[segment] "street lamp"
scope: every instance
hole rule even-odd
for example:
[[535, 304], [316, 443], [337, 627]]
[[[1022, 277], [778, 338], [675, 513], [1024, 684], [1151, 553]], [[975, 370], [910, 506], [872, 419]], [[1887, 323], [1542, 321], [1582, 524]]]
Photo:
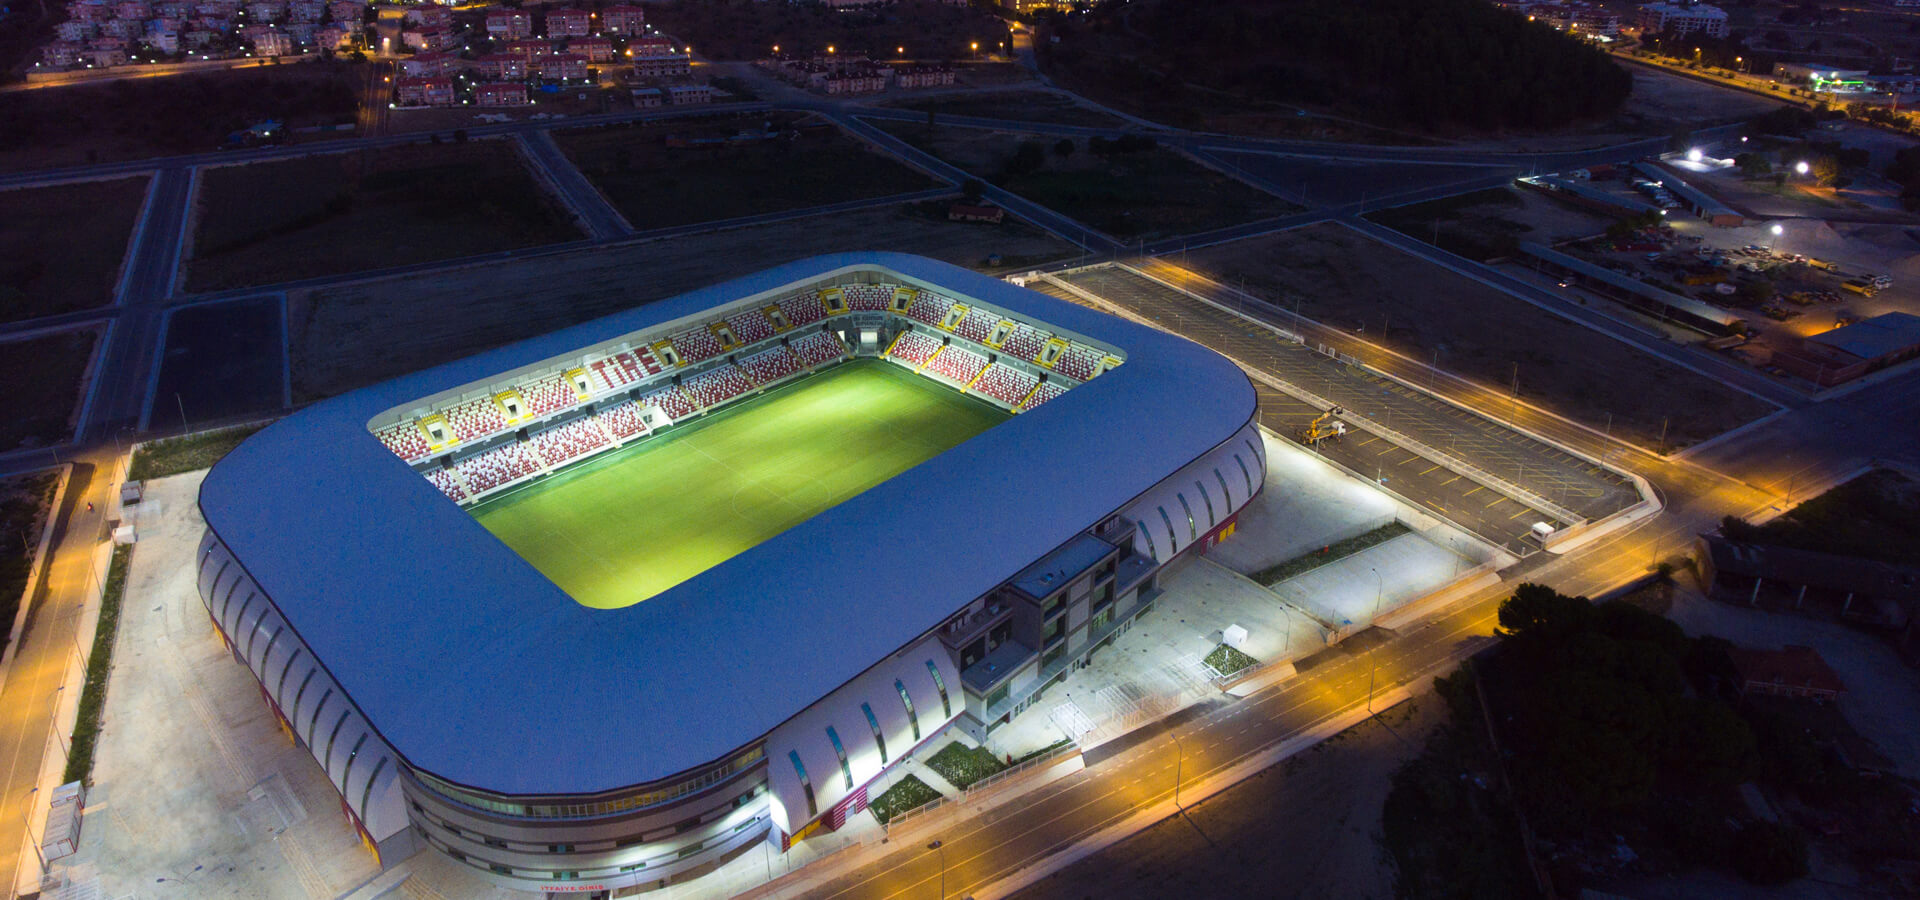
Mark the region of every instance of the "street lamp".
[[1182, 778], [1183, 747], [1176, 732], [1169, 731], [1169, 735], [1176, 747], [1176, 775], [1173, 798], [1177, 809], [1184, 811], [1180, 804], [1179, 796]]
[[1769, 226], [1769, 232], [1771, 236], [1768, 245], [1768, 249], [1772, 250], [1775, 242], [1784, 232], [1784, 227], [1780, 224], [1776, 223]]
[[1810, 167], [1809, 163], [1803, 160], [1795, 163], [1794, 168], [1795, 172], [1800, 175], [1806, 175], [1810, 172]]
[[940, 888], [940, 899], [945, 900], [946, 894], [946, 864], [944, 858], [943, 841], [936, 839], [928, 844], [928, 849], [938, 853], [941, 865]]

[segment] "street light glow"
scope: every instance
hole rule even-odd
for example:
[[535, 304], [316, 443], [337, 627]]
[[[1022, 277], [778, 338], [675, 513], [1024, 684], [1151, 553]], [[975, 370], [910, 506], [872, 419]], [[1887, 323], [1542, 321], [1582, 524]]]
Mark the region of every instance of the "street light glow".
[[1770, 232], [1775, 236], [1779, 236], [1783, 234], [1784, 230], [1782, 225], [1778, 224], [1773, 224], [1770, 228]]
[[1801, 175], [1806, 175], [1810, 170], [1809, 164], [1805, 161], [1800, 161], [1795, 164], [1794, 168], [1796, 172]]
[[1692, 162], [1697, 162], [1701, 161], [1704, 155], [1702, 151], [1697, 147], [1688, 150], [1686, 155], [1688, 160]]

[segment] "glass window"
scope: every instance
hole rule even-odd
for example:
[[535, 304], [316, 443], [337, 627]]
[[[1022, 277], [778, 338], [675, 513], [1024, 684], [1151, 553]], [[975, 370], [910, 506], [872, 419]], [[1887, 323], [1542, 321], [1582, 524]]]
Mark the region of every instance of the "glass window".
[[343, 710], [335, 725], [331, 730], [325, 751], [321, 756], [323, 768], [328, 769], [330, 775], [330, 763], [331, 749], [351, 712], [351, 708]]
[[1249, 498], [1253, 493], [1253, 482], [1248, 468], [1237, 452], [1233, 457], [1242, 471]]
[[1003, 685], [990, 693], [986, 699], [986, 708], [990, 710], [995, 706], [1003, 702], [1008, 698], [1010, 690], [1010, 685]]
[[807, 802], [809, 819], [818, 816], [818, 811], [814, 791], [803, 764], [796, 751], [789, 750], [789, 759], [795, 770], [804, 792]]
[[304, 649], [298, 648], [290, 655], [283, 668], [281, 676], [277, 679], [274, 697], [275, 703], [283, 703], [285, 682], [290, 673], [291, 667], [304, 653]]
[[1203, 499], [1208, 513], [1210, 528], [1218, 522], [1217, 517], [1209, 494], [1201, 481], [1196, 479], [1195, 484]]
[[1170, 545], [1170, 552], [1177, 550], [1178, 546], [1177, 537], [1172, 525], [1171, 519], [1163, 505], [1158, 510], [1166, 529], [1168, 538]]
[[949, 695], [942, 677], [933, 660], [929, 659], [926, 664], [934, 682], [941, 700], [944, 717], [952, 717]]
[[313, 740], [317, 732], [317, 722], [320, 714], [333, 693], [333, 689], [329, 688], [323, 695], [315, 709], [309, 723], [307, 741], [310, 748], [313, 744]]
[[1157, 560], [1159, 559], [1157, 549], [1153, 541], [1151, 533], [1144, 521], [1136, 522], [1139, 532], [1146, 541], [1149, 549], [1150, 556]]
[[[261, 655], [261, 666], [263, 670], [270, 656], [271, 650], [274, 645], [285, 630], [284, 623], [274, 629]], [[250, 647], [252, 642], [250, 642], [247, 656], [251, 657]]]
[[1223, 494], [1223, 501], [1227, 504], [1229, 508], [1232, 506], [1231, 494], [1226, 481], [1217, 466], [1213, 471], [1215, 475]]
[[298, 732], [297, 719], [301, 701], [308, 687], [318, 673], [319, 669], [315, 667], [307, 673], [296, 692], [292, 706], [288, 714], [290, 723], [293, 723], [296, 733]]
[[831, 726], [826, 726], [826, 733], [836, 753], [843, 776], [846, 791], [853, 790], [853, 777], [851, 773], [850, 765], [843, 745], [835, 729]]
[[907, 713], [912, 729], [913, 740], [917, 743], [921, 738], [920, 729], [913, 703], [902, 681], [896, 678], [895, 686]]
[[370, 775], [363, 789], [362, 798], [360, 808], [363, 816], [370, 800], [371, 791], [381, 775], [390, 762], [390, 757], [382, 756], [374, 771]]
[[870, 726], [880, 757], [881, 762], [883, 766], [887, 764], [888, 757], [883, 734], [876, 717], [871, 708], [870, 704], [863, 702], [861, 708]]
[[[364, 732], [354, 744], [349, 753], [349, 757], [343, 769], [341, 783], [343, 790], [349, 783], [352, 769], [357, 759], [358, 754], [366, 742], [369, 736], [369, 732]], [[364, 813], [364, 806], [361, 812]]]
[[1247, 438], [1243, 441], [1248, 447], [1251, 454], [1258, 465], [1262, 457], [1259, 450], [1254, 443], [1251, 438]]
[[1182, 508], [1189, 526], [1190, 541], [1197, 541], [1197, 526], [1190, 506], [1184, 497], [1184, 493], [1177, 493], [1176, 497]]

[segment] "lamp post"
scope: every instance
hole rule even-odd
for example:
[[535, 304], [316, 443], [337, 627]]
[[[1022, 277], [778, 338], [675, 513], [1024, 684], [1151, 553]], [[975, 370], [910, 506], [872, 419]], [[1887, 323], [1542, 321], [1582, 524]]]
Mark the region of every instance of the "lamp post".
[[1769, 229], [1770, 237], [1768, 245], [1769, 252], [1773, 249], [1775, 241], [1784, 233], [1783, 225], [1776, 223], [1771, 225]]
[[1183, 756], [1183, 747], [1176, 732], [1169, 731], [1169, 735], [1176, 748], [1176, 774], [1173, 798], [1177, 808], [1184, 812], [1180, 804], [1179, 796], [1182, 778]]
[[946, 894], [946, 864], [944, 858], [943, 841], [936, 839], [927, 845], [928, 849], [936, 852], [939, 856], [941, 868], [940, 883], [940, 899], [945, 900]]
[[[1375, 682], [1376, 668], [1374, 658], [1374, 647], [1371, 641], [1368, 646], [1369, 680], [1366, 707], [1369, 713], [1373, 713], [1372, 704]], [[1369, 627], [1375, 627], [1384, 591], [1383, 587], [1384, 581], [1376, 567], [1370, 567], [1370, 571], [1376, 576], [1376, 601], [1369, 622]]]

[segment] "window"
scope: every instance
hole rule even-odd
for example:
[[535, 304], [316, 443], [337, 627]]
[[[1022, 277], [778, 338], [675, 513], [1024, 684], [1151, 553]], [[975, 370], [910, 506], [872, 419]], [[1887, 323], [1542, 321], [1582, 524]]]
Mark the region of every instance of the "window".
[[1107, 608], [1102, 610], [1094, 615], [1090, 621], [1089, 632], [1102, 628], [1112, 622], [1113, 612], [1111, 608]]
[[357, 759], [358, 754], [368, 739], [369, 733], [364, 731], [350, 751], [348, 760], [343, 768], [341, 783], [343, 790], [350, 782], [351, 771]]
[[1195, 484], [1201, 495], [1205, 504], [1208, 513], [1210, 529], [1217, 522], [1217, 517], [1209, 494], [1201, 481], [1196, 480]]
[[1153, 541], [1151, 533], [1145, 522], [1136, 522], [1139, 532], [1146, 541], [1149, 549], [1149, 553], [1154, 559], [1159, 560], [1157, 549]]
[[579, 875], [578, 871], [557, 871], [552, 874], [553, 880], [574, 880], [578, 879]]
[[796, 751], [789, 750], [789, 759], [795, 770], [804, 792], [808, 808], [808, 815], [810, 819], [819, 815], [814, 791], [803, 764]]
[[986, 709], [990, 710], [997, 705], [1006, 701], [1010, 692], [1010, 685], [1003, 685], [990, 693], [986, 698]]
[[1177, 493], [1176, 498], [1179, 502], [1184, 512], [1189, 526], [1190, 541], [1197, 541], [1197, 526], [1190, 506], [1184, 497], [1184, 493]]
[[549, 844], [547, 847], [549, 853], [568, 853], [573, 851], [575, 845], [569, 844]]
[[[283, 624], [273, 630], [268, 643], [263, 650], [260, 663], [263, 674], [267, 662], [270, 657], [271, 651], [278, 639], [285, 632], [285, 626]], [[249, 647], [248, 655], [251, 655]]]
[[[362, 798], [360, 809], [364, 815], [370, 800], [371, 792], [383, 771], [391, 761], [389, 757], [382, 756], [374, 771], [370, 775], [363, 789]], [[450, 830], [458, 831], [449, 826]]]
[[497, 874], [510, 876], [514, 874], [514, 870], [510, 866], [494, 863], [487, 866], [489, 870]]
[[304, 649], [296, 649], [289, 657], [287, 662], [283, 667], [282, 673], [277, 681], [274, 693], [274, 699], [276, 703], [283, 703], [285, 682], [290, 673], [291, 667], [304, 653]]
[[850, 792], [853, 788], [853, 777], [851, 773], [850, 765], [843, 745], [835, 729], [831, 726], [826, 726], [826, 733], [836, 753], [843, 776], [845, 789]]
[[881, 762], [883, 766], [887, 764], [888, 758], [884, 737], [876, 717], [871, 708], [870, 704], [863, 702], [861, 708], [870, 726], [880, 757]]
[[328, 769], [330, 775], [330, 763], [331, 749], [351, 712], [351, 709], [343, 709], [342, 713], [331, 730], [325, 751], [321, 756], [324, 769]]
[[921, 738], [921, 733], [913, 703], [902, 681], [896, 678], [895, 686], [907, 713], [912, 729], [913, 740], [917, 743]]
[[317, 722], [320, 714], [333, 693], [333, 689], [329, 688], [323, 695], [319, 703], [315, 708], [308, 727], [307, 744], [312, 747], [314, 737], [317, 733]]
[[1170, 517], [1162, 505], [1158, 510], [1166, 530], [1170, 545], [1170, 550], [1177, 550], [1178, 546], [1177, 538], [1172, 525]]
[[1232, 504], [1231, 493], [1225, 480], [1217, 466], [1213, 471], [1215, 475], [1223, 494], [1223, 500], [1230, 508]]
[[307, 673], [296, 692], [292, 706], [288, 714], [289, 721], [293, 724], [297, 735], [297, 717], [299, 712], [301, 699], [319, 670], [316, 666]]
[[949, 695], [942, 677], [933, 660], [929, 659], [926, 664], [934, 682], [941, 700], [944, 717], [950, 718], [952, 714]]
[[1246, 487], [1249, 498], [1254, 493], [1251, 476], [1247, 466], [1236, 452], [1234, 459], [1241, 469], [1246, 483]]
[[[1244, 442], [1248, 447], [1251, 454], [1258, 464], [1261, 459], [1261, 455], [1259, 450], [1250, 438], [1245, 438]], [[1264, 470], [1263, 477], [1264, 479]]]
[[1056, 618], [1047, 629], [1043, 642], [1043, 647], [1051, 647], [1063, 640], [1066, 634], [1066, 618]]

